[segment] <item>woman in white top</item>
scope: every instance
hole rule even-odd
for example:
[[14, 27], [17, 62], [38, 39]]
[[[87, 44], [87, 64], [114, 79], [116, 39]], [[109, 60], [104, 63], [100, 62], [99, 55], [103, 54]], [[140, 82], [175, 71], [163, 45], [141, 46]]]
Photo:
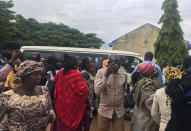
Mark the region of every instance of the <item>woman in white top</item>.
[[159, 131], [164, 131], [170, 118], [171, 113], [170, 104], [167, 99], [167, 96], [165, 92], [165, 88], [161, 88], [156, 91], [154, 96], [153, 103], [151, 111], [151, 115], [154, 121], [160, 126]]

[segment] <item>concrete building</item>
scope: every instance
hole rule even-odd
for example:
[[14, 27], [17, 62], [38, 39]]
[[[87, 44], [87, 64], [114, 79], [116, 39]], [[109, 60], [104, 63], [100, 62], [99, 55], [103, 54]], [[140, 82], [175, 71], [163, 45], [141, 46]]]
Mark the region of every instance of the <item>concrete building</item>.
[[122, 36], [115, 40], [110, 43], [109, 44], [110, 47], [112, 47], [112, 50], [120, 50], [134, 52], [140, 54], [143, 58], [145, 53], [145, 52], [150, 51], [154, 52], [154, 48], [153, 44], [154, 44], [156, 40], [160, 30], [161, 29], [151, 24], [148, 23], [144, 25]]

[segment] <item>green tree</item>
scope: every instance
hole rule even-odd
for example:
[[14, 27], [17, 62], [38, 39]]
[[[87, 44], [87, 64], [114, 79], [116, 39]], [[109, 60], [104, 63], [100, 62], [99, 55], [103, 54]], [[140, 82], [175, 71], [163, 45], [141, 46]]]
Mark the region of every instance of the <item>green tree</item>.
[[27, 19], [20, 15], [16, 15], [16, 22], [15, 24], [17, 28], [17, 42], [19, 46], [29, 45], [48, 46], [55, 46], [74, 47], [93, 48], [100, 48], [101, 46], [104, 42], [93, 33], [87, 34], [85, 34], [76, 29], [71, 28], [63, 24], [56, 24], [52, 22], [46, 23], [40, 23], [34, 19], [31, 18]]
[[154, 46], [155, 50], [154, 51], [155, 60], [156, 58], [158, 63], [159, 63], [161, 59], [167, 59], [168, 63], [174, 66], [181, 64], [183, 60], [188, 54], [188, 52], [185, 43], [184, 44], [183, 32], [180, 25], [181, 19], [181, 17], [177, 8], [178, 8], [178, 5], [177, 0], [166, 0], [163, 2], [162, 9], [163, 11], [164, 9], [164, 13], [160, 19], [159, 23], [162, 23], [162, 27], [159, 33], [159, 35]]
[[13, 38], [15, 34], [14, 35], [16, 28], [15, 30], [14, 22], [13, 22], [15, 18], [14, 16], [14, 12], [9, 9], [13, 7], [12, 1], [4, 1], [0, 0], [0, 47], [1, 51], [3, 49], [8, 49], [10, 44], [13, 50], [15, 46], [18, 46], [14, 44], [11, 45], [12, 41], [13, 43]]
[[104, 42], [93, 33], [87, 34], [85, 34], [76, 29], [71, 28], [66, 25], [62, 24], [57, 24], [52, 22], [46, 23], [41, 23], [36, 20], [32, 18], [27, 19], [25, 18], [21, 15], [15, 15], [14, 11], [9, 10], [13, 7], [12, 1], [4, 1], [0, 0], [0, 49], [3, 50], [7, 49], [12, 50], [18, 49], [22, 46], [58, 46], [73, 47], [94, 48], [100, 48], [103, 43], [104, 45]]

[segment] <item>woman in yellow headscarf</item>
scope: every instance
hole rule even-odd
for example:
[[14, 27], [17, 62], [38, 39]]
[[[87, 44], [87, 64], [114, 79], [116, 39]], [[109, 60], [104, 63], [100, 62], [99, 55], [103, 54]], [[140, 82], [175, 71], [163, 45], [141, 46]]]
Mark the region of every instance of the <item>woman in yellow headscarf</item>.
[[[166, 87], [165, 87], [157, 90], [154, 95], [152, 108], [151, 110], [151, 114], [152, 118], [159, 126], [159, 131], [164, 131], [167, 125], [167, 124], [171, 117], [171, 112], [170, 101], [171, 99], [166, 95], [165, 90]], [[165, 76], [165, 81], [167, 85], [171, 79], [182, 78], [182, 73], [180, 69], [173, 67], [169, 67], [165, 70], [164, 74]]]
[[177, 78], [181, 79], [182, 77], [182, 73], [180, 69], [174, 67], [170, 67], [166, 69], [165, 73], [165, 77], [166, 83], [168, 83], [170, 79], [174, 79]]

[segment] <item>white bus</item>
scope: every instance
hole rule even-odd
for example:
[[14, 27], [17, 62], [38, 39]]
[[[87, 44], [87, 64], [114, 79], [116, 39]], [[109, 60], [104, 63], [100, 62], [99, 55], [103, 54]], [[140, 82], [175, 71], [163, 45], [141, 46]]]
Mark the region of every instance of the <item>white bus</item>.
[[46, 58], [46, 59], [51, 56], [55, 56], [60, 58], [64, 58], [64, 54], [73, 55], [71, 56], [76, 56], [78, 59], [86, 57], [91, 57], [95, 65], [96, 69], [100, 69], [102, 66], [103, 59], [104, 60], [106, 60], [110, 54], [115, 54], [119, 55], [121, 62], [121, 66], [125, 69], [127, 73], [131, 73], [133, 71], [137, 64], [141, 63], [143, 60], [143, 58], [138, 54], [130, 52], [125, 51], [109, 50], [96, 49], [88, 48], [83, 48], [65, 47], [46, 46], [24, 46], [20, 48], [21, 52], [23, 52], [24, 55], [24, 59], [32, 59], [34, 51], [35, 52], [40, 52], [42, 58]]

